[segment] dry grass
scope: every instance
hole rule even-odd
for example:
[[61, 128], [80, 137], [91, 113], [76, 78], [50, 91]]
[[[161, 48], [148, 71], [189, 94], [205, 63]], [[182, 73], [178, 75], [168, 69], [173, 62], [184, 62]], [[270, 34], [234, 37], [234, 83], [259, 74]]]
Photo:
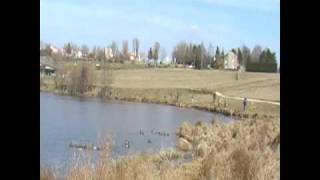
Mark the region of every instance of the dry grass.
[[[91, 162], [90, 153], [75, 161], [68, 171], [66, 179], [71, 180], [98, 180], [102, 179], [111, 180], [130, 180], [134, 179], [141, 180], [160, 180], [164, 179], [169, 180], [269, 180], [278, 179], [280, 168], [280, 154], [279, 150], [280, 134], [279, 119], [261, 119], [259, 120], [249, 120], [241, 121], [230, 124], [222, 124], [216, 121], [211, 124], [206, 124], [202, 122], [198, 122], [194, 126], [187, 123], [183, 124], [177, 133], [181, 138], [190, 136], [193, 140], [197, 139], [197, 142], [191, 144], [195, 146], [191, 161], [186, 161], [185, 157], [185, 153], [175, 149], [164, 150], [154, 154], [139, 154], [120, 157], [115, 159], [110, 157], [111, 144], [109, 140], [105, 142], [98, 161], [94, 163]], [[47, 171], [43, 171], [42, 179], [52, 179], [53, 176]], [[275, 146], [279, 148], [271, 148]], [[202, 148], [202, 153], [199, 152]]]
[[120, 70], [114, 71], [115, 81], [113, 85], [114, 87], [127, 88], [144, 88], [148, 89], [157, 88], [173, 88], [177, 89], [182, 88], [196, 88], [200, 89], [204, 88], [223, 93], [227, 95], [238, 96], [252, 98], [280, 101], [280, 74], [258, 73], [245, 72], [240, 74], [240, 80], [235, 80], [235, 72], [230, 71], [212, 70], [206, 70], [176, 69], [168, 68], [170, 69], [146, 69], [124, 70]]
[[42, 167], [40, 171], [40, 180], [55, 180], [56, 178], [56, 173], [54, 169], [46, 167]]
[[[111, 86], [112, 92], [108, 91], [107, 95], [114, 99], [157, 103], [170, 104], [185, 107], [193, 107], [206, 110], [213, 110], [213, 107], [219, 107], [218, 113], [226, 110], [227, 114], [240, 113], [243, 109], [241, 100], [225, 99], [217, 99], [216, 104], [213, 103], [212, 92], [217, 91], [230, 96], [244, 97], [274, 101], [280, 101], [280, 74], [258, 73], [253, 73], [245, 72], [240, 74], [240, 80], [235, 79], [235, 72], [230, 71], [212, 70], [199, 70], [168, 68], [145, 68], [143, 69], [128, 69], [112, 70], [112, 79]], [[250, 102], [246, 113], [252, 116], [255, 114], [279, 117], [280, 107], [276, 105], [255, 102], [255, 103]], [[95, 70], [95, 85], [100, 86], [103, 78], [101, 70]], [[42, 81], [44, 85], [40, 86], [42, 90], [49, 90], [53, 91], [50, 80], [47, 78]], [[105, 92], [95, 87], [92, 91], [85, 93], [89, 96], [101, 96]]]

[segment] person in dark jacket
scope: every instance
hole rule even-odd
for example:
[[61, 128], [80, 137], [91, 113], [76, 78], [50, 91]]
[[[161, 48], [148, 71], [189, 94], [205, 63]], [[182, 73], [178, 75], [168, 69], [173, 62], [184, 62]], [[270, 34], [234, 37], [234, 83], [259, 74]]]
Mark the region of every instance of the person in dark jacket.
[[246, 111], [247, 103], [247, 97], [245, 97], [243, 103], [243, 110]]

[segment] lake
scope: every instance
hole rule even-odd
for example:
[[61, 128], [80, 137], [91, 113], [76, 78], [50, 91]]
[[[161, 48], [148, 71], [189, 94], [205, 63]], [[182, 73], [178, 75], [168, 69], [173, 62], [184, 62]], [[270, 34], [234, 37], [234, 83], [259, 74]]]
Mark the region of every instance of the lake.
[[[176, 141], [175, 130], [185, 121], [189, 121], [194, 124], [198, 120], [209, 122], [215, 117], [225, 122], [233, 121], [230, 117], [226, 117], [222, 115], [193, 109], [180, 108], [172, 106], [155, 104], [117, 101], [108, 101], [104, 102], [96, 98], [83, 98], [64, 96], [59, 96], [48, 93], [40, 93], [40, 162], [41, 166], [49, 165], [58, 169], [65, 167], [72, 160], [74, 152], [78, 150], [69, 147], [69, 143], [74, 142], [83, 142], [96, 144], [99, 139], [107, 134], [111, 134], [114, 144], [112, 151], [113, 156], [123, 155], [129, 153], [158, 151], [163, 148], [175, 147]], [[124, 147], [124, 140], [130, 141], [130, 149]], [[160, 136], [155, 132], [164, 132], [170, 136]], [[141, 135], [141, 131], [145, 135]]]

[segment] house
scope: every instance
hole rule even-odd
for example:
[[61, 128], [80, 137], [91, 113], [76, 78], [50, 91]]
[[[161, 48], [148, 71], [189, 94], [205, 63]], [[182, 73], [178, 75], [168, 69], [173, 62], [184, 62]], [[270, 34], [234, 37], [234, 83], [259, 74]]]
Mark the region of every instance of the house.
[[112, 59], [113, 57], [113, 53], [111, 48], [105, 48], [105, 55], [106, 59]]
[[132, 52], [130, 53], [129, 54], [129, 60], [132, 61], [140, 61], [140, 55], [136, 56], [136, 53]]
[[159, 62], [162, 64], [170, 64], [171, 63], [171, 59], [168, 57], [166, 57]]
[[82, 58], [82, 51], [78, 50], [75, 52], [75, 57], [78, 58]]
[[83, 57], [82, 52], [81, 50], [71, 50], [71, 54], [69, 55], [67, 55], [69, 54], [64, 51], [64, 53], [63, 53], [65, 56], [71, 56], [75, 58], [82, 58]]
[[230, 51], [226, 56], [224, 59], [224, 69], [235, 70], [237, 70], [239, 68], [239, 64], [237, 56], [234, 52]]
[[59, 48], [52, 45], [49, 46], [49, 47], [53, 55], [54, 54], [62, 53], [62, 50]]

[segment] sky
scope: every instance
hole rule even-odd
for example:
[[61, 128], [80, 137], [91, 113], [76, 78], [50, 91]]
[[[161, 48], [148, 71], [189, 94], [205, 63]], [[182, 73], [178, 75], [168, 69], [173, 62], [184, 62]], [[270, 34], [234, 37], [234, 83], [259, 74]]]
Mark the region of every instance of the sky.
[[129, 41], [129, 49], [132, 50], [132, 42], [133, 38], [138, 38], [140, 42], [140, 51], [146, 52], [157, 40], [169, 56], [176, 44], [182, 41], [197, 43], [203, 42], [207, 47], [211, 42], [214, 47], [218, 46], [223, 48], [225, 52], [238, 47], [245, 45], [252, 49], [257, 43], [265, 48], [269, 48], [276, 53], [277, 61], [280, 62], [280, 0], [136, 0], [132, 1], [126, 0], [40, 0], [40, 39], [47, 43], [51, 43], [61, 48], [65, 43], [72, 42], [78, 45], [87, 44], [90, 48], [95, 45], [105, 47], [116, 41], [120, 50], [124, 39]]

